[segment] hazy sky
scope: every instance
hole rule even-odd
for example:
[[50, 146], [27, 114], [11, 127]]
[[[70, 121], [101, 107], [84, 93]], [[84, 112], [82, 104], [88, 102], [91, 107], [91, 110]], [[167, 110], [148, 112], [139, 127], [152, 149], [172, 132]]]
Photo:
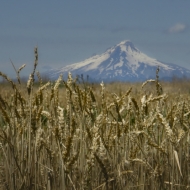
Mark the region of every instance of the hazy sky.
[[26, 68], [22, 71], [22, 75], [26, 75], [32, 71], [34, 59], [33, 51], [35, 46], [38, 46], [39, 54], [39, 64], [38, 68], [42, 73], [47, 67], [58, 68], [73, 63], [81, 61], [93, 55], [102, 53], [108, 48], [124, 40], [131, 40], [138, 49], [149, 56], [167, 63], [174, 63], [190, 69], [190, 0], [95, 0], [34, 0], [30, 1], [22, 0], [12, 1], [8, 0], [0, 1], [0, 70], [13, 78], [16, 76], [11, 65], [11, 58], [17, 69], [23, 64], [27, 64]]

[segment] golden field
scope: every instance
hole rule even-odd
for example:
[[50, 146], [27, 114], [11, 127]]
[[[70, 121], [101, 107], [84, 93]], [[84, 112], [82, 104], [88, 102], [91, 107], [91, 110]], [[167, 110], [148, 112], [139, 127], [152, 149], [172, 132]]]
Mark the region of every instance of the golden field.
[[[0, 73], [6, 82], [0, 84], [0, 189], [11, 190], [40, 190], [44, 189], [51, 190], [98, 190], [102, 189], [109, 190], [129, 190], [190, 189], [190, 82], [186, 80], [175, 80], [171, 82], [159, 82], [158, 70], [154, 79], [140, 83], [132, 83], [92, 84], [77, 81], [69, 74], [67, 81], [63, 81], [61, 76], [54, 82], [49, 81], [44, 82], [36, 71], [38, 57], [36, 48], [35, 55], [34, 69], [29, 78], [27, 84], [19, 82], [19, 73], [22, 68], [17, 71], [18, 81], [14, 82], [4, 74]], [[33, 81], [37, 73], [38, 81]]]

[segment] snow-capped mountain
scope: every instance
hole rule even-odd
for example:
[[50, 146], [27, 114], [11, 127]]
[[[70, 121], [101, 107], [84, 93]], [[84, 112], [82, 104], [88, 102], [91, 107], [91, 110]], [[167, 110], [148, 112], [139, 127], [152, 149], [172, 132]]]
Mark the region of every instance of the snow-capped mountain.
[[51, 77], [56, 78], [62, 73], [64, 77], [67, 77], [69, 71], [73, 75], [71, 76], [81, 75], [81, 73], [84, 77], [88, 75], [90, 80], [109, 82], [114, 81], [143, 81], [151, 78], [155, 78], [156, 72], [158, 65], [160, 69], [159, 75], [161, 79], [169, 79], [175, 76], [180, 78], [185, 76], [190, 78], [190, 70], [184, 68], [177, 65], [164, 63], [157, 60], [149, 57], [140, 51], [134, 46], [132, 42], [127, 40], [120, 43], [108, 49], [107, 51], [100, 55], [96, 55], [89, 58], [81, 62], [72, 64], [58, 69], [51, 70]]

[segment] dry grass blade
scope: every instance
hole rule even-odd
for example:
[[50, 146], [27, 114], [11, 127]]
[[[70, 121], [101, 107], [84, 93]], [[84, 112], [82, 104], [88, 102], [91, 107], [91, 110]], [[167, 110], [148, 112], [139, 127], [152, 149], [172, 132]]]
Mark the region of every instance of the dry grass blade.
[[177, 163], [177, 164], [181, 177], [183, 177], [181, 170], [181, 169], [180, 165], [177, 151], [174, 150], [174, 153], [175, 159]]
[[156, 82], [156, 80], [152, 79], [148, 80], [147, 80], [142, 84], [141, 88], [142, 88], [147, 84], [151, 82]]

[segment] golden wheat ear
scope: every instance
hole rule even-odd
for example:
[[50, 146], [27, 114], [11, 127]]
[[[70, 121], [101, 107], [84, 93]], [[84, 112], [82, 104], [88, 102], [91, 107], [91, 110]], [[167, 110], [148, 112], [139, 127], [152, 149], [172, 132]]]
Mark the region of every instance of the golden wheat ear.
[[35, 57], [34, 64], [33, 72], [29, 75], [29, 78], [27, 84], [28, 95], [30, 95], [33, 85], [34, 81], [34, 76], [36, 69], [36, 68], [38, 64], [38, 50], [36, 46], [34, 49], [34, 53]]

